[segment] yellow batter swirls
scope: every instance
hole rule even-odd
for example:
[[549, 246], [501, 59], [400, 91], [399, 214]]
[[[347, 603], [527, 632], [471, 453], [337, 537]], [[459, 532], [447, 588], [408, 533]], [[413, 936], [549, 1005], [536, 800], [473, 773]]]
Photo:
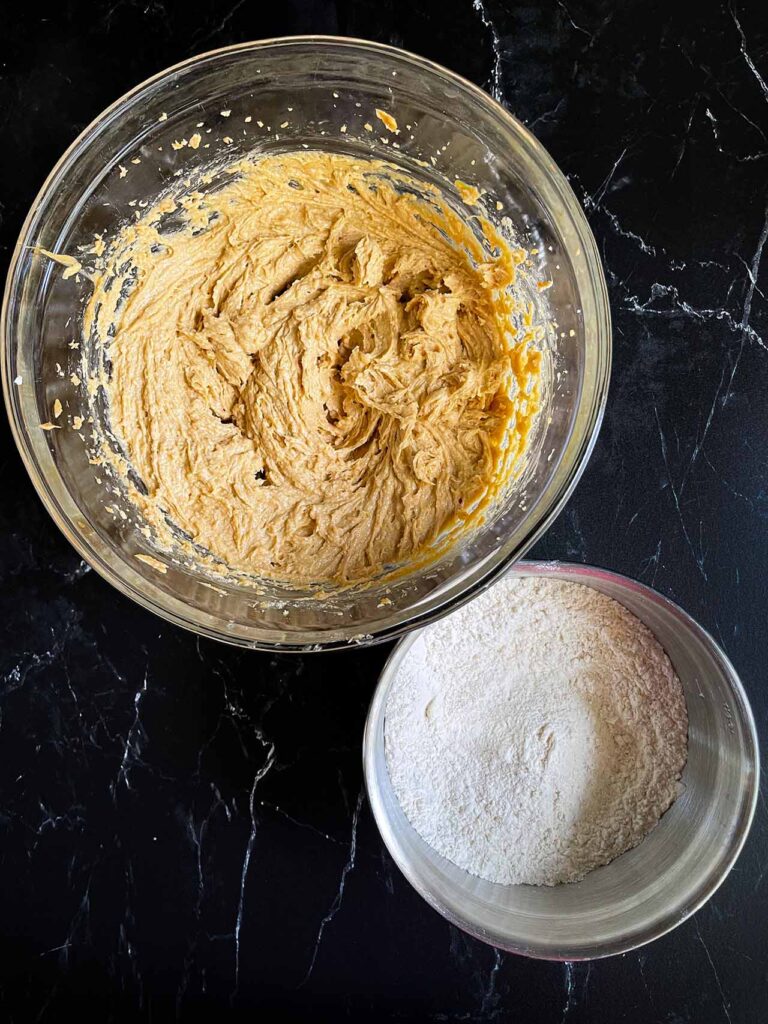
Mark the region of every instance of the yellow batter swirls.
[[232, 569], [300, 583], [362, 580], [414, 558], [459, 520], [471, 521], [504, 484], [525, 443], [537, 405], [538, 356], [529, 335], [510, 337], [510, 287], [521, 255], [500, 244], [499, 257], [489, 262], [468, 226], [446, 205], [435, 188], [419, 196], [385, 164], [305, 151], [243, 163], [221, 191], [185, 200], [187, 224], [172, 234], [157, 232], [158, 219], [176, 205], [168, 200], [124, 233], [112, 256], [111, 271], [98, 280], [86, 314], [86, 330], [104, 345], [111, 367], [107, 387], [112, 428], [147, 493], [139, 498], [145, 516], [156, 525], [169, 520]]

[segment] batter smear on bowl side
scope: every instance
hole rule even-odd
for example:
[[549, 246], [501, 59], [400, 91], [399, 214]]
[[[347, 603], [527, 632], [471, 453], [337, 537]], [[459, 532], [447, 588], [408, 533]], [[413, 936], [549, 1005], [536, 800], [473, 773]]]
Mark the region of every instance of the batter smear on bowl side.
[[[434, 186], [417, 183], [384, 163], [307, 151], [240, 162], [220, 191], [162, 200], [113, 243], [85, 313], [86, 339], [103, 347], [109, 366], [105, 381], [112, 429], [141, 484], [133, 495], [158, 532], [171, 523], [234, 570], [300, 583], [362, 581], [425, 552], [445, 531], [470, 526], [499, 492], [522, 454], [539, 404], [539, 330], [513, 300], [514, 277], [526, 255], [494, 236], [492, 259]], [[160, 225], [170, 215], [179, 219], [174, 231]]]

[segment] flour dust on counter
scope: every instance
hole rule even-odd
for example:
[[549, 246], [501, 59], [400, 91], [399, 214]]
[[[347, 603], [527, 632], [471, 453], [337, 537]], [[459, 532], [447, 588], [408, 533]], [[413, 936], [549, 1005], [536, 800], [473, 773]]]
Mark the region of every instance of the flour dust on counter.
[[622, 605], [589, 587], [564, 581], [519, 577], [505, 579], [476, 600], [427, 629], [408, 652], [393, 682], [386, 709], [385, 742], [388, 767], [397, 797], [412, 825], [433, 849], [468, 872], [495, 883], [549, 885], [575, 881], [638, 844], [677, 797], [687, 754], [687, 712], [681, 684], [668, 658], [650, 631]]

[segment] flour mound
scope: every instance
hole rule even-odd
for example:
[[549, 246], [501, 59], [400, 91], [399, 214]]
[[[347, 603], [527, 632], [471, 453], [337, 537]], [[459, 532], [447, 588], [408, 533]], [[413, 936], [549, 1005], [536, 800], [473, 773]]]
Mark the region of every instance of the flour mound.
[[385, 756], [396, 795], [411, 824], [434, 850], [470, 873], [496, 883], [550, 885], [577, 880], [639, 843], [679, 794], [681, 774], [687, 757], [687, 712], [682, 687], [668, 658], [650, 631], [622, 605], [584, 585], [538, 578], [507, 578], [465, 607], [426, 629], [406, 655], [389, 694], [385, 723]]

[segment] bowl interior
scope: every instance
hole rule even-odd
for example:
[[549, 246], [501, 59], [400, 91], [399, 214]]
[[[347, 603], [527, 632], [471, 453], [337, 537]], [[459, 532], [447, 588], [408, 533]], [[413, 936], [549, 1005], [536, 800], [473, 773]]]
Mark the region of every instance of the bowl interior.
[[384, 752], [385, 709], [389, 686], [404, 655], [418, 637], [412, 635], [399, 645], [385, 668], [370, 711], [365, 738], [366, 778], [374, 815], [390, 852], [410, 882], [444, 916], [479, 938], [511, 951], [539, 957], [570, 959], [599, 957], [626, 951], [662, 935], [695, 911], [715, 891], [739, 853], [750, 825], [757, 795], [758, 751], [752, 715], [735, 672], [712, 639], [682, 611], [646, 587], [610, 573], [582, 566], [520, 564], [509, 570], [518, 575], [545, 575], [589, 585], [622, 603], [651, 629], [667, 652], [681, 680], [689, 713], [689, 755], [683, 777], [684, 791], [643, 842], [608, 865], [597, 869], [578, 882], [553, 887], [507, 886], [486, 882], [454, 866], [431, 849], [412, 828], [396, 799], [387, 770]]
[[[481, 91], [428, 62], [393, 49], [352, 41], [298, 38], [234, 47], [193, 59], [146, 82], [102, 114], [71, 148], [49, 178], [23, 229], [8, 282], [4, 312], [6, 398], [16, 438], [36, 486], [60, 526], [85, 557], [116, 586], [155, 611], [197, 631], [253, 646], [328, 646], [391, 636], [449, 606], [527, 548], [562, 504], [590, 450], [602, 411], [610, 359], [608, 314], [603, 281], [591, 234], [566, 181], [531, 136]], [[390, 160], [414, 174], [440, 184], [458, 204], [453, 180], [471, 181], [488, 194], [487, 211], [513, 240], [535, 251], [538, 275], [554, 282], [539, 313], [552, 321], [545, 342], [546, 410], [539, 419], [524, 472], [486, 522], [436, 562], [391, 581], [319, 597], [260, 580], [213, 579], [184, 557], [163, 558], [168, 570], [162, 575], [135, 555], [157, 555], [108, 467], [94, 464], [71, 418], [93, 413], [82, 378], [79, 325], [89, 288], [83, 276], [64, 279], [60, 267], [34, 254], [33, 246], [78, 256], [100, 235], [109, 239], [141, 210], [140, 204], [166, 190], [183, 189], [205, 165], [246, 154], [295, 149], [301, 145]], [[373, 114], [377, 107], [394, 113], [401, 128], [398, 136], [389, 135]], [[57, 398], [63, 405], [62, 429], [41, 431]], [[203, 136], [199, 149], [172, 146], [196, 132]]]

